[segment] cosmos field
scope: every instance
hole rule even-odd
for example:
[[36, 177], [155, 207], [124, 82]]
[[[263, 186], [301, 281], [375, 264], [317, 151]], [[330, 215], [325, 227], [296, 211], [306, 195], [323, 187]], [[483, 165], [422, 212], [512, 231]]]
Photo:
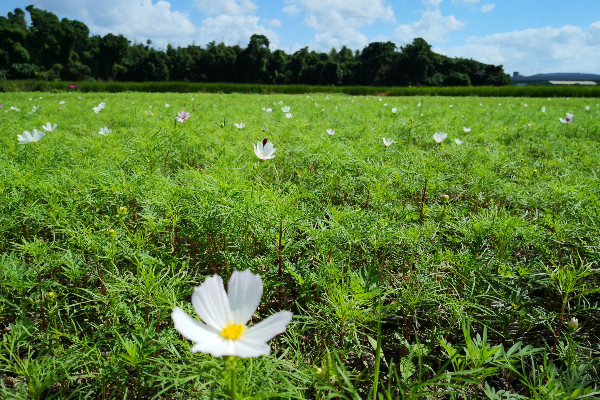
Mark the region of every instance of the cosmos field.
[[[25, 92], [0, 94], [0, 371], [0, 397], [8, 399], [247, 399], [251, 398], [362, 399], [571, 399], [600, 397], [599, 355], [600, 163], [599, 98], [382, 97], [335, 94], [284, 95]], [[285, 333], [272, 339], [270, 356], [240, 359], [233, 370], [224, 358], [190, 351], [194, 344], [173, 328], [171, 313], [176, 306], [195, 316], [190, 300], [193, 289], [215, 273], [227, 281], [234, 270], [248, 269], [262, 278], [264, 293], [251, 324], [285, 309], [294, 313]], [[269, 141], [276, 150], [271, 159], [259, 159], [252, 147]], [[39, 141], [20, 144], [17, 136], [37, 129]], [[232, 391], [232, 374], [238, 383]]]

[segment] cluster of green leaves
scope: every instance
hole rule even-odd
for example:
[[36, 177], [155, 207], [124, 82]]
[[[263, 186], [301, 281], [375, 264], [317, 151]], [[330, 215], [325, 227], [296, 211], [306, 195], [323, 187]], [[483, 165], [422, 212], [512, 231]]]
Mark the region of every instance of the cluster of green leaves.
[[194, 44], [175, 48], [169, 44], [165, 52], [151, 47], [151, 41], [131, 44], [123, 35], [89, 36], [89, 28], [80, 21], [63, 19], [50, 12], [28, 6], [32, 24], [27, 27], [24, 11], [18, 8], [4, 17], [0, 15], [0, 69], [6, 71], [2, 78], [17, 79], [30, 78], [80, 80], [93, 79], [147, 82], [175, 80], [198, 82], [286, 83], [321, 85], [417, 85], [432, 86], [511, 85], [511, 80], [501, 66], [488, 65], [470, 59], [452, 58], [435, 53], [424, 39], [419, 38], [398, 50], [393, 42], [375, 42], [355, 52], [344, 46], [338, 51], [334, 48], [328, 53], [318, 53], [305, 47], [290, 55], [281, 50], [270, 51], [268, 38], [263, 35], [252, 35], [246, 48], [210, 42], [203, 48]]
[[[433, 97], [379, 98], [338, 95], [143, 94], [3, 93], [0, 114], [0, 275], [0, 392], [4, 398], [228, 398], [224, 363], [205, 354], [190, 354], [191, 344], [173, 329], [169, 314], [176, 305], [193, 314], [189, 300], [193, 287], [215, 272], [227, 279], [235, 268], [261, 274], [266, 289], [256, 316], [262, 318], [285, 308], [296, 314], [286, 333], [272, 341], [272, 355], [239, 363], [238, 390], [244, 398], [508, 398], [571, 399], [595, 396], [598, 379], [598, 274], [600, 209], [598, 106], [593, 99], [501, 99]], [[59, 126], [35, 144], [18, 145], [16, 135], [49, 122]], [[267, 137], [277, 148], [274, 159], [266, 161], [256, 158], [251, 145]], [[183, 124], [174, 120], [181, 108], [192, 114]], [[440, 146], [431, 136], [441, 130], [449, 136]], [[575, 114], [573, 125], [558, 122], [568, 112]], [[565, 326], [573, 316], [580, 325], [574, 333]], [[96, 114], [91, 109], [103, 100], [107, 107]], [[113, 129], [106, 137], [97, 133], [103, 125]], [[292, 118], [286, 118], [282, 106], [291, 106]], [[381, 137], [396, 141], [386, 148]]]

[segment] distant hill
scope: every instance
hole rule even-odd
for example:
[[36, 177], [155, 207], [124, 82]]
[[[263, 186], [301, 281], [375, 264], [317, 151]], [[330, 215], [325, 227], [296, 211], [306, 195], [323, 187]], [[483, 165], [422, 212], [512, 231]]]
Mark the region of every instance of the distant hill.
[[547, 73], [543, 74], [538, 74], [530, 76], [524, 76], [520, 75], [516, 76], [513, 75], [512, 78], [513, 82], [535, 82], [555, 80], [562, 81], [600, 81], [600, 75], [596, 74], [578, 73]]

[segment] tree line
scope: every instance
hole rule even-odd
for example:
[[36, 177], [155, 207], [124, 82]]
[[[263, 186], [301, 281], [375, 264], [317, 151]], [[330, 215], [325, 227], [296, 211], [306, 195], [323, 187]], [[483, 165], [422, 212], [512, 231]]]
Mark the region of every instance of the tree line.
[[210, 42], [204, 47], [193, 44], [175, 48], [169, 44], [164, 51], [152, 47], [150, 39], [145, 43], [133, 43], [123, 36], [110, 33], [104, 36], [90, 35], [89, 28], [82, 22], [65, 18], [61, 20], [54, 14], [31, 5], [25, 8], [30, 15], [31, 25], [27, 25], [25, 12], [20, 7], [0, 18], [0, 79], [34, 79], [80, 81], [85, 80], [150, 82], [173, 80], [177, 81], [288, 84], [389, 86], [448, 86], [511, 85], [511, 79], [500, 66], [486, 64], [470, 59], [448, 57], [434, 52], [423, 38], [415, 38], [412, 43], [399, 47], [391, 42], [372, 42], [361, 51], [343, 47], [339, 50], [333, 49], [327, 53], [320, 53], [304, 47], [290, 55], [280, 50], [271, 51], [268, 38], [263, 35], [252, 35], [246, 49], [238, 45], [229, 46], [222, 43]]

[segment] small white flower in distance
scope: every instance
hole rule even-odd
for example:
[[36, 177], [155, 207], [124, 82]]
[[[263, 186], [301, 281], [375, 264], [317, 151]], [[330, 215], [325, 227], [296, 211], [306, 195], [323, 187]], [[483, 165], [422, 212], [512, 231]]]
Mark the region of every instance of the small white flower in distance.
[[326, 97], [326, 100], [329, 100], [329, 97]]
[[99, 133], [99, 134], [103, 135], [107, 135], [107, 134], [112, 132], [112, 129], [110, 129], [106, 126], [102, 127], [104, 128], [100, 128]]
[[528, 104], [526, 103], [525, 102], [524, 107], [528, 107]]
[[448, 136], [447, 133], [441, 132], [436, 132], [435, 134], [434, 132], [433, 139], [438, 143], [440, 143], [444, 141], [447, 137]]
[[566, 112], [567, 117], [565, 119], [559, 118], [560, 122], [563, 123], [573, 123], [573, 114], [567, 113]]
[[272, 109], [271, 108], [267, 108], [266, 111], [269, 115], [272, 111]]
[[284, 106], [286, 107], [282, 107], [282, 111], [285, 113], [289, 113], [290, 109], [290, 106]]
[[396, 109], [395, 107], [391, 109], [393, 114], [395, 114], [397, 111], [397, 107]]
[[32, 133], [28, 132], [29, 131], [24, 131], [22, 135], [17, 135], [19, 142], [18, 144], [26, 144], [32, 142], [37, 142], [43, 138], [45, 134], [44, 132], [38, 131], [35, 129], [33, 129]]
[[181, 309], [177, 307], [173, 310], [172, 315], [174, 326], [185, 338], [192, 340], [195, 344], [190, 351], [209, 353], [216, 357], [229, 356], [236, 356], [244, 358], [270, 354], [270, 346], [266, 343], [277, 335], [285, 332], [287, 325], [291, 320], [293, 314], [288, 311], [281, 311], [252, 326], [247, 326], [259, 304], [264, 290], [260, 276], [252, 274], [248, 269], [242, 272], [234, 271], [229, 281], [227, 293], [225, 292], [222, 279], [217, 275], [205, 279], [201, 286], [195, 288], [192, 297], [192, 303], [196, 312], [204, 323], [191, 317]]
[[458, 146], [459, 145], [463, 144], [464, 142], [457, 138], [456, 137], [455, 142]]
[[471, 128], [469, 127], [463, 127], [463, 131], [466, 133], [467, 133], [471, 132]]
[[590, 110], [590, 106], [585, 106], [585, 110], [589, 110], [588, 111]]
[[483, 106], [483, 104], [481, 103], [478, 104], [481, 106]]
[[165, 107], [168, 107], [166, 108], [170, 107], [170, 104], [165, 104]]
[[318, 103], [315, 102], [315, 104], [314, 102], [315, 106], [318, 106]]
[[499, 103], [498, 106], [501, 106], [503, 104]]
[[44, 124], [42, 127], [46, 132], [51, 132], [57, 129], [57, 124], [51, 125], [50, 121], [49, 123], [48, 121], [45, 126]]
[[380, 99], [379, 97], [379, 101], [382, 101], [381, 97]]
[[387, 107], [389, 105], [387, 103], [383, 103], [385, 104], [383, 105]]
[[387, 138], [383, 137], [383, 142], [386, 147], [388, 147], [392, 144], [396, 142], [390, 138]]
[[333, 135], [335, 134], [335, 130], [329, 129], [326, 130], [326, 131], [329, 135]]
[[291, 118], [294, 116], [290, 113], [286, 113], [286, 118], [290, 119]]
[[356, 100], [352, 99], [352, 103], [353, 102]]
[[270, 142], [265, 138], [261, 143], [260, 141], [253, 145], [254, 147], [254, 151], [257, 157], [261, 159], [266, 160], [274, 158], [274, 153], [276, 150], [271, 142]]
[[417, 105], [417, 107], [421, 107], [421, 103], [419, 102]]
[[283, 101], [279, 101], [279, 104], [282, 105], [283, 103]]
[[65, 104], [65, 101], [60, 101], [59, 104], [61, 105]]
[[336, 105], [335, 107], [336, 111], [338, 108]]
[[546, 112], [546, 108], [544, 105], [541, 109], [541, 110], [544, 114]]
[[310, 96], [306, 96], [306, 97], [308, 100]]
[[234, 124], [235, 127], [239, 129], [241, 129], [245, 127], [245, 124], [241, 123], [237, 124], [238, 123]]
[[29, 101], [32, 101], [34, 99], [30, 98], [29, 97]]
[[453, 108], [453, 105], [448, 106], [451, 108]]
[[533, 123], [528, 123], [528, 127], [529, 127], [533, 126]]
[[265, 108], [263, 106], [262, 110], [265, 111]]

